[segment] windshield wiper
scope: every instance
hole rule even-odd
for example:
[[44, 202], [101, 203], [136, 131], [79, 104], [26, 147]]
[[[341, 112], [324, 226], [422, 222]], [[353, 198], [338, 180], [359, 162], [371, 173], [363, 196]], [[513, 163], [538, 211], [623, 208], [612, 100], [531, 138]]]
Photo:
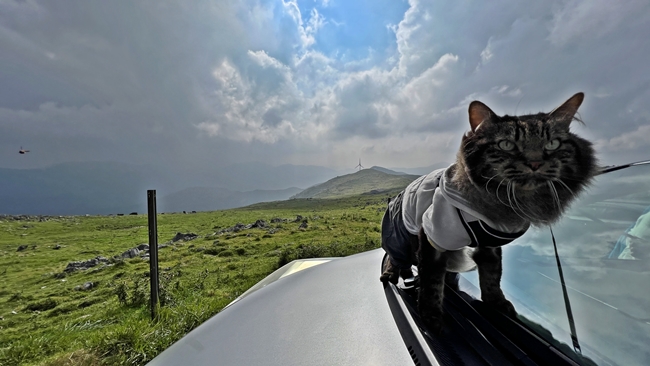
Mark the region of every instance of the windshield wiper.
[[621, 165], [607, 166], [603, 167], [597, 174], [598, 175], [607, 173], [627, 168], [633, 166], [643, 165], [650, 164], [650, 160], [644, 160], [646, 161], [642, 161], [631, 163]]

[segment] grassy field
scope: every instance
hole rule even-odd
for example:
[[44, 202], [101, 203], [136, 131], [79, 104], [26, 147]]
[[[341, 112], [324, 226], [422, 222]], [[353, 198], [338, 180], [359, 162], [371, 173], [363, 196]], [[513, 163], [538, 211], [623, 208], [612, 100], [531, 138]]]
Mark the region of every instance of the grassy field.
[[[129, 249], [148, 242], [147, 216], [55, 217], [45, 221], [0, 219], [0, 365], [143, 365], [191, 330], [215, 314], [244, 291], [283, 264], [301, 257], [343, 256], [379, 247], [380, 220], [389, 193], [328, 200], [306, 199], [253, 205], [245, 208], [192, 214], [164, 214], [158, 216], [159, 245], [171, 241], [177, 232], [198, 234], [192, 241], [179, 241], [159, 250], [162, 307], [156, 321], [150, 321], [148, 276], [149, 261], [138, 257], [127, 259], [112, 258]], [[68, 262], [86, 260], [102, 255], [110, 260], [87, 270], [65, 273]], [[266, 220], [268, 227], [219, 232], [238, 224], [252, 224], [257, 220]], [[271, 223], [272, 218], [281, 218], [287, 221]], [[92, 282], [92, 288], [82, 289], [87, 282]], [[27, 247], [18, 252], [19, 245]]]

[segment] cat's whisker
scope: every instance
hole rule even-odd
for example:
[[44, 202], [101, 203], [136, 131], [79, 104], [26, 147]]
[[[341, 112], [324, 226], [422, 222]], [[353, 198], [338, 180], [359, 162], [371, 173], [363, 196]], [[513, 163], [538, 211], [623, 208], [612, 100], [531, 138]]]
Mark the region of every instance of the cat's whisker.
[[562, 211], [561, 210], [561, 205], [558, 193], [552, 181], [548, 181], [546, 182], [549, 187], [550, 192], [554, 199], [554, 203], [555, 203], [558, 209], [558, 212]]
[[572, 196], [575, 196], [575, 193], [560, 179], [555, 180], [560, 183], [565, 188], [569, 191]]
[[[524, 209], [520, 206], [518, 200], [517, 202], [515, 186], [516, 182], [512, 181], [511, 189], [512, 191], [512, 197], [515, 204], [522, 214], [528, 218], [529, 220], [533, 219], [535, 215], [532, 212], [529, 212], [532, 217], [528, 215]], [[526, 208], [530, 211], [530, 207], [529, 207], [525, 205]]]
[[499, 189], [504, 180], [506, 180], [505, 178], [501, 180], [497, 187], [495, 192], [496, 196], [500, 203], [501, 203], [506, 206], [511, 207], [511, 206], [506, 203], [500, 198], [499, 193]]
[[[510, 206], [517, 215], [521, 218], [528, 221], [530, 219], [517, 203], [514, 188], [514, 181], [509, 181], [507, 187], [508, 199], [510, 203]], [[511, 204], [513, 199], [517, 207], [520, 211], [525, 217], [524, 217], [518, 213], [516, 208]], [[512, 201], [510, 196], [510, 195], [510, 191], [512, 191]]]
[[[488, 179], [485, 185], [486, 191], [489, 194], [490, 193], [488, 189], [488, 185], [490, 181], [494, 178], [499, 175], [498, 172], [497, 174]], [[488, 177], [483, 177], [486, 178]]]
[[556, 194], [554, 190], [554, 188], [551, 184], [547, 179], [546, 184], [549, 189], [549, 193], [551, 196], [555, 205], [559, 207]]

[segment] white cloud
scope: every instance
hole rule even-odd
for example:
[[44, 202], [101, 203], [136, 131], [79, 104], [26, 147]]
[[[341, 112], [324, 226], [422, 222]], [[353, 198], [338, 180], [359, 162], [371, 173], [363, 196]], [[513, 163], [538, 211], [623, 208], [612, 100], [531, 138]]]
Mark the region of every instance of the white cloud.
[[601, 37], [613, 31], [625, 21], [633, 21], [640, 14], [647, 14], [648, 4], [642, 0], [633, 0], [621, 2], [614, 2], [606, 0], [571, 0], [556, 6], [550, 26], [549, 40], [555, 45], [563, 45], [572, 42], [583, 42]]
[[492, 38], [490, 38], [484, 50], [482, 51], [481, 51], [480, 55], [482, 63], [486, 63], [493, 57], [493, 53], [491, 49], [491, 42]]
[[300, 124], [300, 120], [291, 116], [300, 116], [300, 93], [292, 79], [289, 68], [263, 51], [248, 51], [250, 61], [248, 73], [244, 75], [230, 61], [226, 60], [212, 72], [216, 83], [214, 90], [204, 96], [203, 104], [209, 116], [208, 120], [198, 123], [196, 127], [212, 136], [223, 136], [229, 139], [248, 142], [255, 141], [274, 143], [280, 138], [296, 132], [292, 123]]
[[646, 152], [650, 150], [650, 124], [646, 124], [638, 127], [636, 130], [624, 133], [610, 139], [601, 139], [595, 142], [595, 145], [598, 151], [609, 151], [636, 150], [641, 148]]
[[306, 25], [305, 24], [299, 7], [296, 0], [290, 0], [286, 1], [282, 0], [283, 2], [284, 8], [288, 14], [292, 17], [298, 28], [300, 35], [302, 49], [305, 49], [311, 46], [315, 43], [315, 36], [319, 29], [327, 23], [323, 16], [319, 13], [316, 8], [312, 9], [311, 13]]

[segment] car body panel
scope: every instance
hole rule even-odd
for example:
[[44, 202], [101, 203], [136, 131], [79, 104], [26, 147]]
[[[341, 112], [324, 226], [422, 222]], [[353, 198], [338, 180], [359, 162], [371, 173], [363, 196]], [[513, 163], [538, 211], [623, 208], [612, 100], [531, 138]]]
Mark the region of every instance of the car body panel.
[[371, 365], [407, 365], [413, 363], [393, 318], [377, 274], [384, 252], [380, 249], [334, 260], [291, 274], [249, 294], [206, 321], [151, 361], [149, 365]]

